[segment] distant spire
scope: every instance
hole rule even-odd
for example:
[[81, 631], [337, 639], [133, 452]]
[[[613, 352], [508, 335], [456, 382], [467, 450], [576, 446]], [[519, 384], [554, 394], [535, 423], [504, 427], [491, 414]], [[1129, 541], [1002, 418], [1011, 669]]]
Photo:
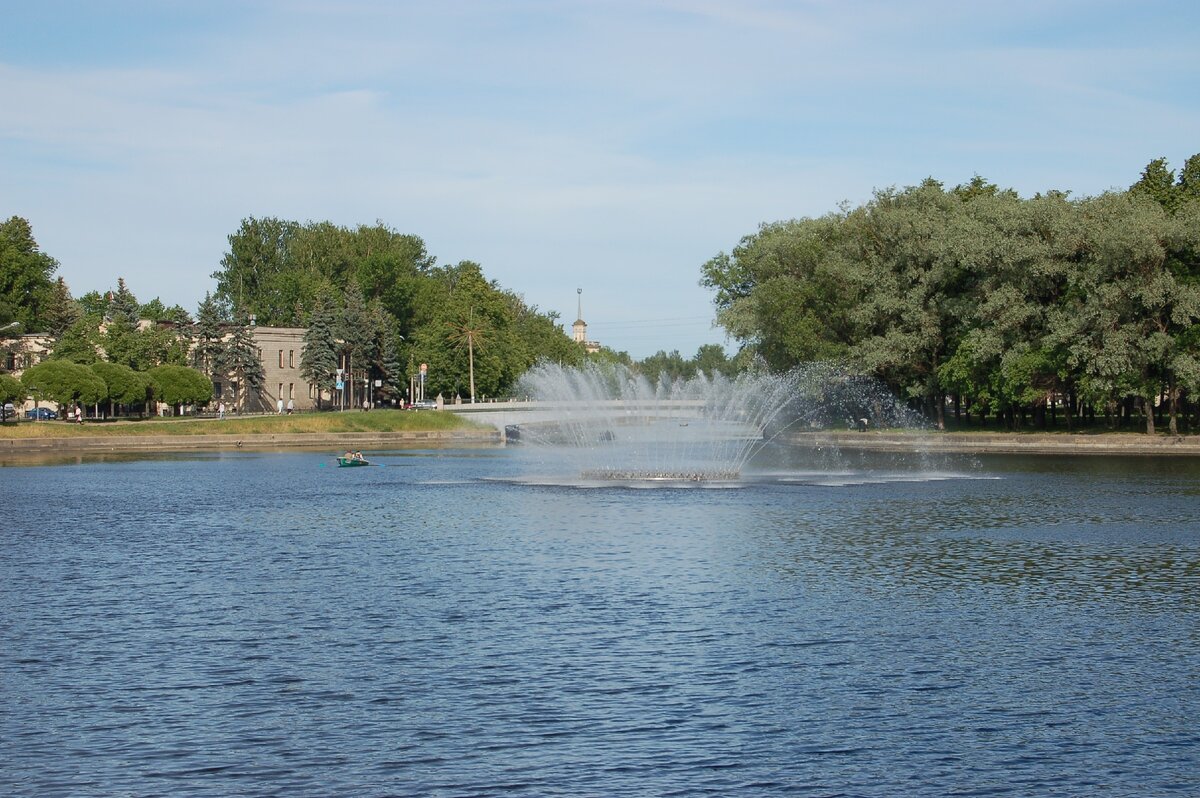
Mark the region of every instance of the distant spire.
[[577, 315], [577, 319], [582, 320], [582, 307], [581, 302], [582, 288], [577, 288], [578, 302]]

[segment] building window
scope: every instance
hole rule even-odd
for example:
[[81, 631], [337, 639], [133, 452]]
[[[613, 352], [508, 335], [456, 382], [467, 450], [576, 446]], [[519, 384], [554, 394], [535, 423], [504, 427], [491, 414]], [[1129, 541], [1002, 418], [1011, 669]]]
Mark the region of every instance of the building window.
[[289, 368], [295, 368], [294, 350], [289, 350], [288, 357], [289, 364]]
[[221, 382], [214, 382], [213, 384], [214, 396], [219, 399], [223, 396], [223, 386]]
[[277, 396], [281, 401], [283, 398], [283, 383], [279, 383]]
[[278, 352], [278, 365], [281, 370], [283, 367], [284, 357], [284, 350], [280, 349]]
[[294, 400], [295, 396], [294, 383], [289, 383], [288, 392], [288, 397], [290, 400]]

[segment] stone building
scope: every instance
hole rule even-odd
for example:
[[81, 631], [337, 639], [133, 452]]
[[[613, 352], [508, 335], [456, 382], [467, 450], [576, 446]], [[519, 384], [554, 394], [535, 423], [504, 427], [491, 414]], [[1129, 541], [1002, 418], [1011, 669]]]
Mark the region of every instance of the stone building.
[[[246, 397], [246, 412], [275, 412], [281, 399], [285, 409], [290, 399], [296, 411], [312, 410], [317, 406], [318, 390], [299, 375], [304, 343], [305, 328], [256, 327], [251, 329], [264, 374], [263, 384], [255, 396]], [[0, 338], [0, 355], [4, 369], [19, 379], [24, 370], [46, 358], [53, 349], [54, 339], [44, 335], [23, 335], [9, 338]], [[212, 406], [223, 400], [230, 408], [237, 407], [239, 388], [236, 377], [231, 375], [223, 379], [217, 377], [213, 379], [214, 395]], [[327, 407], [334, 399], [326, 391], [321, 398]], [[25, 409], [33, 408], [34, 404], [29, 400]]]
[[582, 289], [577, 289], [578, 301], [578, 312], [576, 321], [572, 324], [572, 337], [574, 341], [584, 346], [585, 351], [589, 354], [596, 353], [601, 347], [601, 343], [594, 341], [587, 340], [587, 324], [582, 318], [581, 297]]
[[[309, 410], [316, 408], [317, 389], [301, 377], [300, 369], [305, 328], [260, 327], [254, 326], [252, 334], [264, 373], [262, 386], [256, 395], [246, 397], [245, 412], [275, 412], [281, 399], [285, 407], [291, 401], [296, 411]], [[223, 400], [232, 407], [237, 407], [240, 391], [236, 377], [232, 375], [226, 379], [214, 378], [214, 402]]]

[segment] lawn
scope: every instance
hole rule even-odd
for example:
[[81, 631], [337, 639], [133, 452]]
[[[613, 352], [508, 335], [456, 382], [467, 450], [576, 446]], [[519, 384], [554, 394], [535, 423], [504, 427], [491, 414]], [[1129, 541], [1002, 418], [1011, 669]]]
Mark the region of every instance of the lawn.
[[450, 412], [428, 411], [373, 410], [369, 412], [352, 411], [253, 416], [220, 420], [213, 418], [161, 418], [91, 421], [81, 424], [64, 421], [23, 421], [0, 424], [0, 438], [55, 438], [105, 436], [154, 436], [221, 435], [240, 436], [282, 434], [324, 434], [350, 432], [435, 431], [470, 428], [473, 424]]

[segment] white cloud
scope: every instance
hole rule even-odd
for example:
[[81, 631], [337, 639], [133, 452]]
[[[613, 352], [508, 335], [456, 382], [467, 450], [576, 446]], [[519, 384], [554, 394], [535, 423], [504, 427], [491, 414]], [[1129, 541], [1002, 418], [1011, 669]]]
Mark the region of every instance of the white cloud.
[[[584, 286], [589, 322], [700, 317], [709, 314], [708, 295], [696, 285], [701, 263], [765, 221], [828, 212], [841, 200], [864, 201], [874, 186], [915, 183], [929, 174], [954, 184], [977, 173], [1028, 193], [1054, 186], [1089, 193], [1133, 181], [1145, 161], [1162, 154], [1182, 163], [1200, 130], [1195, 58], [1170, 31], [1151, 40], [1096, 33], [1061, 33], [1052, 28], [1083, 5], [916, 3], [628, 1], [581, 3], [320, 3], [236, 6], [226, 26], [192, 31], [169, 56], [66, 65], [0, 63], [0, 182], [5, 188], [3, 213], [26, 216], [77, 292], [108, 287], [122, 274], [138, 294], [195, 307], [240, 219], [252, 215], [357, 224], [379, 220], [422, 237], [442, 263], [469, 259], [537, 305], [573, 316], [574, 288]], [[664, 328], [661, 344], [616, 328], [610, 342], [639, 354], [721, 340], [701, 319], [698, 328]]]

